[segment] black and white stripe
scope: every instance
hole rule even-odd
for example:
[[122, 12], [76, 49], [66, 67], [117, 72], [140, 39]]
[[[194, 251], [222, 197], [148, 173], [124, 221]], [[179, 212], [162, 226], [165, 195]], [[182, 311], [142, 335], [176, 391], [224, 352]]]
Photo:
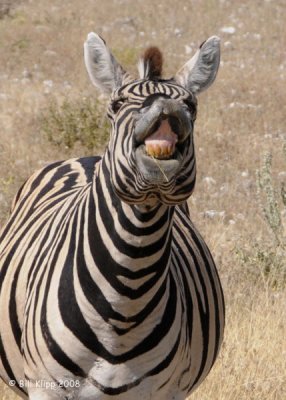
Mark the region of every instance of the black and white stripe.
[[[131, 80], [120, 67], [115, 67], [115, 59], [105, 55], [104, 60], [111, 63], [107, 74], [97, 74], [97, 66], [88, 68], [95, 76], [93, 81], [105, 87], [112, 87], [112, 96], [108, 112], [112, 125], [110, 142], [103, 157], [79, 158], [52, 164], [37, 172], [26, 182], [16, 196], [10, 217], [0, 236], [0, 375], [5, 382], [16, 380], [15, 390], [24, 398], [37, 399], [142, 399], [184, 399], [196, 388], [209, 372], [217, 356], [221, 344], [224, 325], [224, 306], [222, 290], [214, 262], [206, 244], [190, 220], [186, 202], [193, 190], [195, 182], [195, 158], [192, 134], [184, 143], [184, 156], [180, 170], [172, 179], [150, 182], [138, 168], [134, 154], [133, 131], [145, 101], [149, 98], [166, 97], [177, 104], [189, 103], [191, 109], [188, 113], [192, 131], [197, 101], [191, 88], [184, 88], [180, 80], [146, 79]], [[96, 57], [85, 57], [96, 62], [107, 48], [99, 37], [93, 34], [89, 39], [95, 41]], [[114, 82], [110, 82], [111, 71], [116, 71], [116, 86], [121, 78], [120, 87], [114, 88]], [[216, 50], [218, 39], [210, 38], [210, 42]]]

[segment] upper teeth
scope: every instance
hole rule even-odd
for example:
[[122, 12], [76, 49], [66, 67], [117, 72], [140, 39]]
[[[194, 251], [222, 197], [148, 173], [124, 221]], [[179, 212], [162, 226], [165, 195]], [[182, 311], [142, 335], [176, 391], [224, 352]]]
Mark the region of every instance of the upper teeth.
[[161, 143], [158, 143], [159, 141], [153, 141], [145, 143], [145, 147], [147, 154], [156, 158], [162, 157], [169, 157], [174, 153], [175, 149], [175, 145], [166, 141], [160, 141]]
[[168, 158], [173, 154], [175, 150], [175, 146], [178, 140], [177, 136], [172, 130], [169, 124], [168, 120], [162, 120], [159, 125], [157, 129], [150, 135], [144, 141], [147, 154], [154, 157], [159, 158]]

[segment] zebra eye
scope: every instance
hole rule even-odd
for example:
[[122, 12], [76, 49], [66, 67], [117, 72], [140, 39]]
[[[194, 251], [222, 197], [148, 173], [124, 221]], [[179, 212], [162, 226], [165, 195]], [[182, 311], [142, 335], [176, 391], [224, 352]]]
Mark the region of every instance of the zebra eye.
[[188, 110], [191, 114], [196, 114], [196, 104], [192, 101], [193, 100], [189, 98], [184, 100], [184, 104], [185, 104]]
[[123, 98], [119, 98], [114, 100], [113, 100], [111, 104], [111, 108], [114, 113], [117, 113], [120, 109], [121, 107], [124, 103], [125, 99]]

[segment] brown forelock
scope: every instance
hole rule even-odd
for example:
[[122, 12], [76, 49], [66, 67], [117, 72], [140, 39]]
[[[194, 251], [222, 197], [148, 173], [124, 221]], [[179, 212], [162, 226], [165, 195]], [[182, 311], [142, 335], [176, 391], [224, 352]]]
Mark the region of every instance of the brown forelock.
[[149, 78], [160, 78], [162, 74], [163, 56], [159, 48], [157, 47], [150, 47], [145, 50], [143, 57], [145, 66], [149, 64]]

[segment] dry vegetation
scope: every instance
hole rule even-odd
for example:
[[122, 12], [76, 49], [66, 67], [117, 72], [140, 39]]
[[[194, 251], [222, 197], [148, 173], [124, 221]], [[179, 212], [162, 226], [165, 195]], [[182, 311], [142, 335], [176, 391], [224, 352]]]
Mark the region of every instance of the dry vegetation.
[[[79, 140], [69, 146], [53, 136], [50, 143], [43, 125], [42, 115], [49, 115], [51, 101], [63, 102], [68, 100], [71, 106], [96, 95], [88, 80], [83, 64], [82, 45], [88, 31], [95, 30], [103, 36], [123, 63], [131, 66], [146, 44], [156, 44], [165, 50], [165, 73], [170, 76], [190, 55], [203, 39], [214, 34], [222, 37], [222, 63], [216, 84], [199, 99], [199, 113], [196, 129], [196, 141], [198, 165], [198, 179], [196, 191], [190, 202], [193, 218], [200, 227], [215, 255], [225, 291], [227, 312], [225, 341], [218, 361], [206, 381], [190, 398], [204, 400], [282, 400], [286, 398], [286, 345], [285, 240], [286, 214], [280, 194], [280, 188], [285, 201], [286, 161], [282, 149], [286, 139], [286, 30], [285, 26], [286, 6], [283, 0], [204, 1], [192, 0], [163, 1], [139, 0], [89, 0], [65, 2], [61, 0], [30, 0], [19, 2], [7, 1], [0, 12], [0, 225], [5, 221], [11, 200], [17, 188], [33, 170], [52, 160], [92, 153], [90, 141], [87, 147]], [[261, 197], [257, 197], [257, 169], [265, 170], [264, 152], [272, 153], [272, 166], [263, 185], [272, 188], [272, 197], [260, 187]], [[266, 210], [278, 213], [280, 220], [276, 233], [266, 217]], [[0, 387], [0, 399], [16, 399], [15, 395], [6, 388]]]

